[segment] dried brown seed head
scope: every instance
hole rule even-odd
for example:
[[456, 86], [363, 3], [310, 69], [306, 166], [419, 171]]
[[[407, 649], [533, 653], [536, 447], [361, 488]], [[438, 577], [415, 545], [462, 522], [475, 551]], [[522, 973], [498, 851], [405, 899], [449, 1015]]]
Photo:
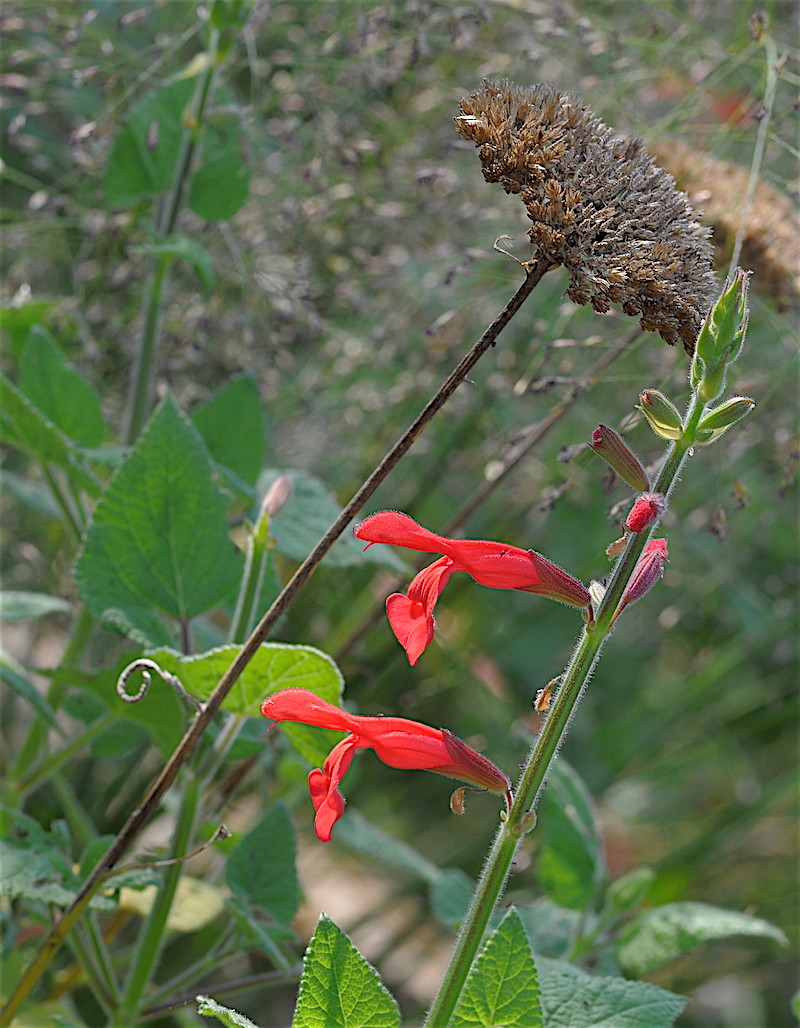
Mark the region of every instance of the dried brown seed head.
[[529, 232], [536, 258], [563, 265], [569, 276], [568, 296], [577, 304], [589, 303], [602, 314], [618, 303], [626, 314], [640, 318], [643, 329], [656, 331], [671, 345], [680, 339], [691, 354], [700, 324], [716, 293], [708, 230], [700, 225], [686, 195], [676, 190], [673, 178], [654, 163], [638, 139], [622, 138], [589, 111], [576, 94], [563, 93], [548, 83], [522, 88], [508, 82], [489, 83], [461, 101], [461, 116], [456, 118], [457, 132], [477, 145], [486, 181], [500, 183], [506, 192], [520, 194], [533, 224]]

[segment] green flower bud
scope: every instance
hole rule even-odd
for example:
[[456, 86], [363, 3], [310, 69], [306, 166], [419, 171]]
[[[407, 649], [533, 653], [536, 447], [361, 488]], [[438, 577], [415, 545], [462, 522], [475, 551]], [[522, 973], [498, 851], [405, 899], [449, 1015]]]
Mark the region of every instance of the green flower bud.
[[716, 430], [730, 427], [745, 417], [754, 407], [755, 403], [752, 399], [745, 397], [732, 397], [717, 407], [707, 412], [700, 421], [698, 428]]
[[677, 408], [664, 394], [657, 390], [648, 389], [643, 391], [640, 395], [641, 404], [636, 406], [645, 416], [654, 432], [661, 437], [670, 440], [680, 439], [683, 431], [681, 415]]
[[709, 311], [699, 332], [691, 370], [691, 381], [693, 387], [704, 402], [709, 402], [719, 396], [724, 386], [726, 366], [739, 358], [747, 328], [749, 313], [747, 303], [749, 273], [737, 268], [732, 281], [728, 280], [719, 298]]
[[715, 441], [733, 425], [744, 418], [754, 407], [755, 403], [752, 399], [745, 397], [733, 397], [706, 413], [700, 421], [696, 430], [696, 442], [703, 444], [708, 444]]

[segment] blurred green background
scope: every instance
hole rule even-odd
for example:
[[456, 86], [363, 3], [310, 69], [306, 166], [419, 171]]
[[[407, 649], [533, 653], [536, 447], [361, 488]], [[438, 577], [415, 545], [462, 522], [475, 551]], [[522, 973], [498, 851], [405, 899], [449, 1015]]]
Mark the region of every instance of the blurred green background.
[[[240, 106], [252, 179], [250, 200], [232, 221], [209, 225], [188, 214], [181, 223], [214, 257], [217, 287], [206, 299], [188, 268], [173, 275], [157, 383], [190, 412], [224, 381], [245, 371], [255, 375], [267, 415], [269, 464], [317, 474], [343, 503], [517, 287], [521, 270], [491, 246], [504, 233], [521, 261], [528, 256], [523, 204], [483, 182], [476, 153], [452, 128], [459, 100], [488, 77], [574, 89], [603, 120], [668, 154], [677, 140], [689, 145], [702, 180], [701, 153], [748, 169], [764, 90], [764, 52], [747, 25], [755, 6], [742, 2], [364, 2], [296, 2], [256, 4], [217, 103]], [[728, 383], [759, 405], [743, 426], [691, 460], [665, 521], [671, 557], [663, 584], [623, 618], [575, 719], [564, 753], [596, 797], [613, 876], [645, 863], [657, 871], [652, 900], [696, 899], [757, 914], [777, 924], [797, 943], [797, 704], [796, 297], [792, 297], [793, 258], [759, 221], [756, 203], [750, 231], [767, 237], [754, 277], [749, 342]], [[102, 182], [110, 140], [134, 100], [184, 67], [200, 45], [194, 4], [7, 3], [2, 157], [6, 167], [2, 295], [59, 301], [50, 324], [73, 360], [101, 391], [111, 423], [122, 422], [145, 264], [130, 249], [148, 238], [142, 211], [108, 211]], [[369, 510], [398, 507], [438, 532], [487, 479], [522, 430], [547, 416], [624, 337], [631, 345], [464, 523], [460, 532], [535, 548], [583, 579], [603, 578], [628, 493], [619, 484], [607, 492], [605, 467], [582, 445], [599, 422], [620, 428], [646, 463], [658, 460], [662, 447], [633, 411], [640, 389], [653, 386], [684, 402], [688, 359], [618, 313], [602, 317], [565, 299], [566, 276], [550, 272], [492, 351], [370, 503]], [[396, 713], [449, 727], [513, 773], [537, 724], [531, 705], [536, 692], [563, 669], [579, 628], [576, 614], [534, 596], [492, 592], [456, 576], [439, 602], [437, 640], [412, 670], [379, 612], [387, 573], [365, 566], [320, 569], [275, 636], [338, 654], [350, 700], [362, 713]], [[750, 940], [697, 951], [652, 980], [694, 997], [681, 1025], [788, 1026], [795, 958]], [[440, 864], [478, 872], [495, 813], [477, 797], [455, 830], [447, 809], [448, 783], [430, 776], [399, 774], [366, 757], [348, 781], [348, 803]], [[66, 540], [51, 521], [5, 494], [2, 566], [7, 587], [74, 596]], [[798, 73], [795, 4], [764, 3], [779, 53], [786, 52], [761, 178], [783, 194], [796, 189], [794, 102]], [[716, 205], [720, 246], [740, 212], [741, 196], [715, 194], [721, 182], [708, 175], [702, 205]], [[12, 640], [19, 656], [35, 660], [65, 627], [55, 618]], [[537, 887], [522, 868], [512, 890], [530, 899]], [[774, 286], [776, 261], [791, 270], [780, 289]], [[24, 472], [21, 457], [10, 454], [7, 468]], [[297, 821], [309, 831], [308, 807]]]

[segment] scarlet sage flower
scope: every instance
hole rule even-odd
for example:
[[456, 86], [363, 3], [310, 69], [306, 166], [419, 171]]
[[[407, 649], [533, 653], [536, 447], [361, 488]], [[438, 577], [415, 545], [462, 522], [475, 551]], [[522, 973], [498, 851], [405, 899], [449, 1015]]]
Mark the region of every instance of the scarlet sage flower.
[[[321, 770], [313, 768], [308, 777], [310, 794], [316, 812], [315, 831], [321, 842], [330, 841], [333, 826], [344, 813], [345, 801], [338, 787], [348, 770], [357, 749], [372, 748], [383, 762], [394, 768], [428, 770], [463, 781], [476, 788], [505, 795], [508, 808], [512, 801], [510, 781], [494, 764], [445, 729], [436, 729], [422, 723], [399, 717], [353, 715], [325, 701], [310, 691], [299, 688], [289, 688], [272, 694], [261, 706], [261, 714], [275, 721], [292, 721], [348, 733], [331, 751]], [[455, 810], [461, 803], [458, 789], [451, 804]]]
[[590, 595], [581, 583], [538, 553], [500, 542], [443, 537], [423, 527], [401, 512], [385, 511], [371, 515], [354, 529], [354, 535], [369, 545], [380, 543], [395, 545], [423, 552], [442, 553], [442, 557], [421, 571], [412, 581], [406, 594], [394, 593], [387, 598], [386, 605], [389, 622], [398, 640], [406, 651], [410, 665], [414, 665], [433, 638], [435, 626], [433, 609], [451, 574], [460, 571], [467, 572], [478, 584], [497, 589], [510, 589], [540, 594], [577, 607], [589, 607]]

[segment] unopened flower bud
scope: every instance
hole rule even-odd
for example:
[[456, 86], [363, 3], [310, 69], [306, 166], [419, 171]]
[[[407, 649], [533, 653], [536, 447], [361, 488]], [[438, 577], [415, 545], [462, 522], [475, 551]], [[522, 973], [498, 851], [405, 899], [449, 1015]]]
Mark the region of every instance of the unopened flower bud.
[[640, 394], [640, 404], [638, 408], [645, 416], [653, 431], [662, 438], [673, 440], [681, 438], [683, 429], [681, 415], [677, 408], [667, 396], [657, 390], [647, 389]]
[[607, 426], [601, 424], [593, 432], [590, 447], [601, 457], [629, 484], [639, 491], [646, 491], [650, 485], [647, 475], [641, 462], [617, 432]]
[[745, 397], [733, 397], [706, 413], [701, 420], [697, 428], [697, 443], [709, 443], [715, 441], [729, 428], [745, 417], [754, 408], [755, 403], [752, 399]]
[[276, 516], [291, 497], [294, 491], [294, 485], [290, 476], [285, 474], [277, 477], [266, 492], [261, 507], [261, 513], [270, 516]]
[[625, 526], [630, 533], [640, 533], [650, 526], [665, 511], [666, 503], [663, 494], [647, 492], [637, 498], [625, 522]]
[[666, 540], [662, 539], [654, 539], [649, 542], [639, 560], [612, 620], [612, 625], [627, 606], [644, 596], [656, 583], [663, 576], [663, 565], [668, 556]]
[[728, 280], [719, 298], [709, 311], [699, 333], [691, 369], [691, 381], [699, 396], [705, 402], [710, 402], [720, 395], [724, 386], [726, 367], [738, 358], [742, 348], [749, 318], [747, 300], [749, 273], [737, 268], [732, 281]]

